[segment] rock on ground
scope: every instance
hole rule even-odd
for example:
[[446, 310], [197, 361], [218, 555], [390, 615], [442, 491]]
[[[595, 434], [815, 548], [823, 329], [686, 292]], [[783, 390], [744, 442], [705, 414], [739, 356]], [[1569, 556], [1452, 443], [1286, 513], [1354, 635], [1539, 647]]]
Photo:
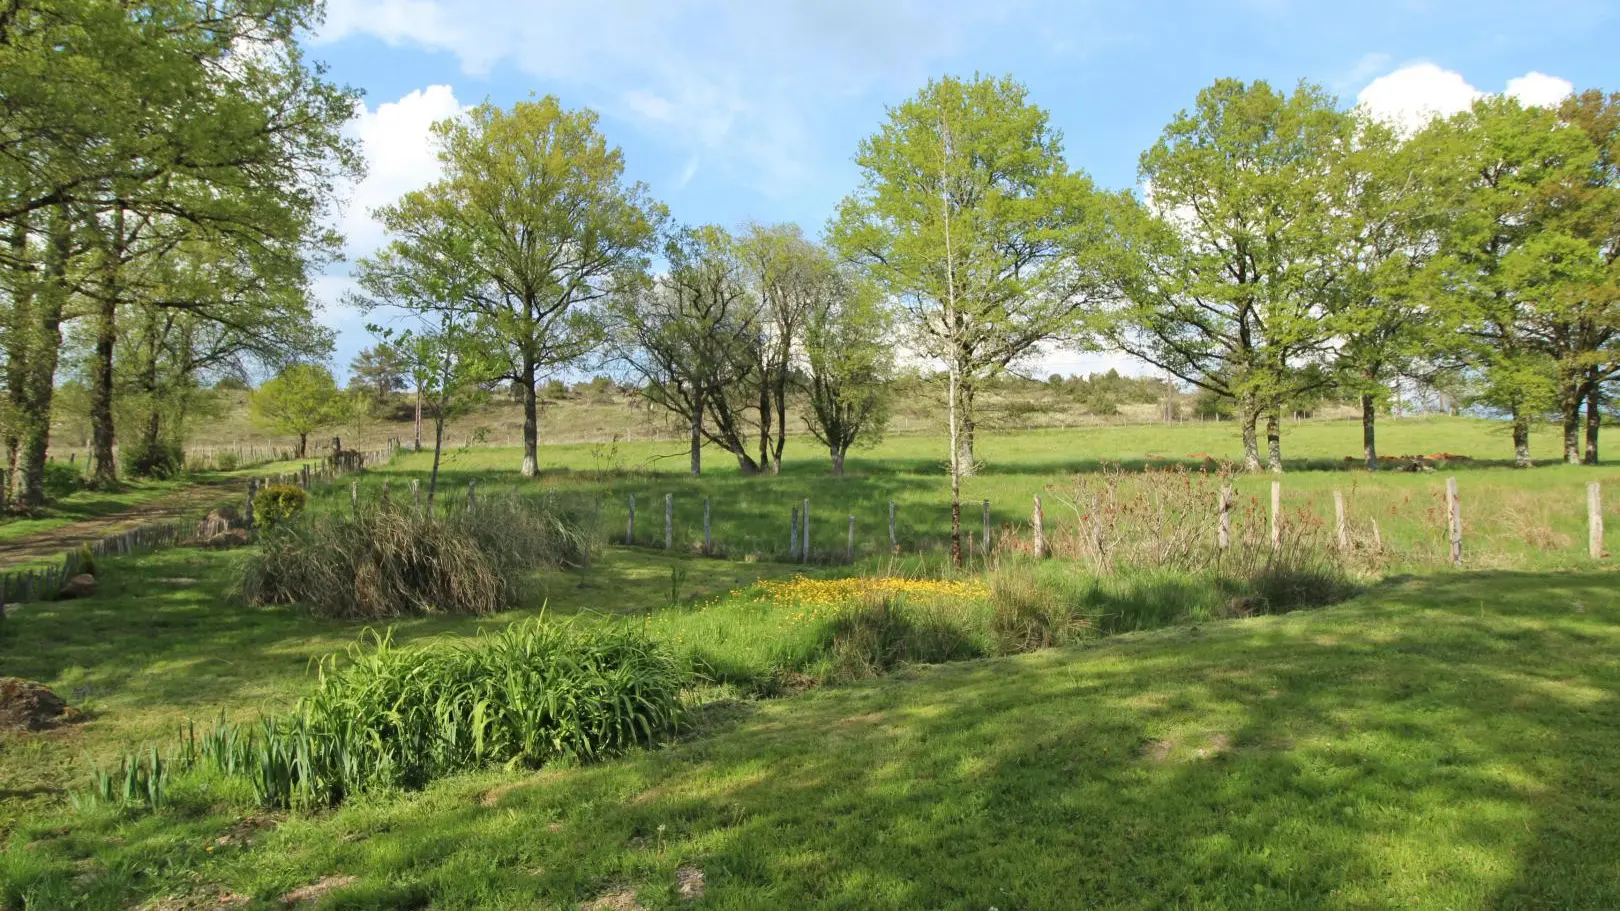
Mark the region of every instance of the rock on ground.
[[54, 727], [59, 724], [77, 720], [82, 713], [68, 705], [50, 689], [39, 683], [11, 677], [0, 677], [0, 731], [39, 731]]
[[75, 576], [68, 580], [59, 591], [58, 597], [64, 599], [86, 597], [94, 593], [96, 586], [96, 580], [94, 576], [86, 572]]

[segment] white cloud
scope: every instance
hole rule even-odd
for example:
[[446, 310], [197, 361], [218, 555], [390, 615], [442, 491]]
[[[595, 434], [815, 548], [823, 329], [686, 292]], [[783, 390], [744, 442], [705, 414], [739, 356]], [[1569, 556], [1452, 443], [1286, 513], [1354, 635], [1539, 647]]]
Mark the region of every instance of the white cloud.
[[1570, 81], [1538, 72], [1533, 71], [1525, 75], [1509, 80], [1506, 87], [1506, 94], [1529, 106], [1552, 107], [1574, 92], [1574, 86]]
[[742, 183], [768, 193], [785, 193], [815, 175], [822, 118], [829, 118], [842, 100], [878, 87], [897, 95], [911, 90], [934, 70], [934, 62], [954, 50], [986, 22], [1009, 14], [999, 5], [956, 0], [944, 5], [927, 0], [786, 0], [770, 3], [705, 0], [671, 3], [654, 0], [600, 0], [589, 4], [560, 0], [330, 0], [320, 41], [336, 41], [356, 34], [455, 54], [465, 71], [479, 74], [506, 63], [556, 86], [570, 106], [588, 105], [634, 123], [659, 140]]
[[346, 237], [351, 256], [373, 252], [384, 240], [383, 228], [370, 216], [371, 210], [393, 202], [405, 193], [423, 186], [436, 178], [441, 170], [429, 132], [432, 123], [459, 115], [464, 110], [449, 85], [434, 85], [408, 94], [396, 101], [379, 104], [374, 111], [361, 104], [348, 129], [361, 142], [368, 169], [366, 177], [352, 189], [339, 225]]
[[[1409, 132], [1415, 131], [1436, 117], [1448, 117], [1469, 108], [1476, 99], [1487, 96], [1458, 73], [1429, 62], [1422, 62], [1408, 65], [1372, 80], [1357, 95], [1358, 104], [1374, 115], [1397, 124]], [[1567, 80], [1534, 71], [1507, 81], [1505, 93], [1527, 105], [1544, 106], [1555, 104], [1573, 90], [1573, 85]]]

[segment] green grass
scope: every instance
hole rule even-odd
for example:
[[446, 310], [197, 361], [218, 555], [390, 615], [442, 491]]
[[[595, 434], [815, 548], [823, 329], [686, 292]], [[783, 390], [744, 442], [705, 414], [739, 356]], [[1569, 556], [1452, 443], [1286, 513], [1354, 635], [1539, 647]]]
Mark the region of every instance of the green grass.
[[[1613, 528], [1620, 491], [1615, 465], [1515, 470], [1487, 461], [1453, 470], [1463, 491], [1467, 571], [1433, 570], [1443, 557], [1442, 475], [1343, 471], [1360, 438], [1354, 422], [1310, 422], [1285, 428], [1291, 470], [1282, 480], [1291, 523], [1330, 521], [1333, 490], [1344, 491], [1358, 540], [1374, 517], [1395, 554], [1370, 572], [1421, 574], [1378, 584], [1347, 605], [1280, 617], [1218, 622], [1228, 593], [1194, 577], [1153, 569], [1093, 583], [1085, 563], [1051, 560], [1039, 570], [1063, 600], [1086, 600], [1086, 634], [1179, 625], [1011, 659], [967, 661], [757, 702], [745, 697], [856, 677], [831, 649], [839, 617], [760, 595], [758, 580], [895, 572], [916, 578], [942, 575], [947, 489], [940, 437], [895, 436], [830, 478], [824, 455], [793, 439], [782, 477], [743, 477], [718, 454], [691, 480], [677, 442], [543, 447], [541, 480], [516, 478], [516, 449], [458, 448], [447, 453], [442, 497], [509, 488], [598, 492], [605, 530], [622, 535], [625, 497], [638, 496], [638, 547], [611, 547], [585, 572], [545, 573], [530, 604], [490, 618], [423, 616], [389, 622], [397, 642], [467, 637], [541, 615], [590, 624], [632, 621], [720, 679], [690, 693], [700, 723], [676, 746], [598, 765], [456, 776], [416, 793], [368, 795], [326, 815], [264, 816], [242, 784], [200, 774], [180, 781], [165, 811], [68, 813], [66, 791], [87, 785], [90, 760], [172, 743], [181, 723], [284, 711], [312, 685], [315, 662], [356, 642], [369, 625], [318, 619], [297, 608], [247, 609], [235, 598], [244, 555], [180, 549], [106, 561], [96, 597], [25, 606], [0, 623], [0, 673], [43, 681], [89, 712], [88, 722], [44, 735], [0, 736], [0, 906], [115, 908], [166, 895], [246, 895], [268, 908], [287, 890], [333, 873], [358, 879], [327, 897], [326, 907], [574, 907], [620, 888], [635, 891], [643, 907], [676, 907], [676, 867], [701, 866], [709, 887], [702, 907], [1610, 908], [1620, 906], [1620, 775], [1610, 755], [1618, 721], [1620, 576], [1594, 571], [1585, 551], [1585, 483], [1603, 482]], [[1188, 462], [1237, 454], [1229, 424], [986, 434], [966, 498], [991, 500], [1002, 564], [1026, 535], [1031, 496], [1045, 494], [1049, 537], [1072, 535], [1099, 465]], [[1486, 421], [1385, 421], [1384, 452], [1504, 453], [1507, 440]], [[1005, 651], [983, 597], [917, 603], [956, 624], [951, 659]], [[427, 456], [410, 454], [359, 478], [363, 496], [409, 499], [409, 479], [426, 479]], [[784, 561], [789, 507], [811, 497], [819, 561], [808, 567]], [[1239, 478], [1238, 533], [1263, 526], [1270, 477]], [[694, 555], [706, 496], [724, 559]], [[675, 493], [676, 550], [661, 552], [663, 494]], [[312, 510], [348, 509], [347, 483], [315, 495]], [[902, 555], [887, 553], [886, 511], [898, 502]], [[847, 515], [856, 514], [861, 560], [843, 564]]]
[[[825, 456], [797, 438], [789, 444], [781, 477], [742, 477], [732, 459], [711, 449], [702, 478], [685, 474], [685, 452], [674, 442], [542, 446], [543, 485], [600, 492], [605, 530], [622, 540], [630, 495], [637, 499], [637, 543], [662, 548], [664, 497], [673, 494], [676, 550], [689, 551], [701, 544], [703, 501], [710, 500], [713, 542], [732, 557], [786, 558], [791, 508], [809, 498], [819, 560], [843, 561], [850, 515], [856, 519], [857, 550], [865, 556], [888, 553], [888, 503], [897, 504], [897, 535], [905, 551], [943, 552], [949, 537], [949, 497], [942, 436], [895, 436], [871, 450], [851, 455], [846, 477], [830, 477]], [[1384, 422], [1382, 450], [1393, 455], [1443, 452], [1476, 457], [1473, 464], [1455, 464], [1442, 472], [1362, 472], [1343, 458], [1359, 451], [1360, 424], [1347, 421], [1311, 421], [1285, 427], [1285, 451], [1295, 456], [1282, 479], [1285, 509], [1301, 524], [1332, 523], [1334, 490], [1344, 492], [1353, 537], [1370, 540], [1373, 521], [1388, 549], [1387, 568], [1410, 569], [1436, 565], [1447, 557], [1443, 495], [1446, 476], [1460, 479], [1467, 561], [1475, 568], [1580, 568], [1586, 561], [1586, 483], [1596, 480], [1604, 484], [1607, 515], [1620, 522], [1620, 473], [1612, 462], [1595, 467], [1546, 463], [1527, 471], [1509, 468], [1511, 450], [1499, 424], [1469, 419], [1431, 418]], [[1188, 424], [985, 434], [979, 447], [984, 470], [963, 483], [964, 525], [976, 540], [982, 525], [980, 502], [989, 499], [995, 535], [1026, 536], [1033, 496], [1043, 494], [1048, 524], [1056, 537], [1090, 507], [1089, 497], [1078, 497], [1074, 477], [1109, 465], [1206, 468], [1205, 454], [1222, 461], [1241, 457], [1239, 441], [1232, 425]], [[469, 480], [486, 489], [525, 485], [516, 476], [518, 449], [462, 448], [446, 452], [440, 496], [463, 497]], [[1270, 476], [1238, 476], [1238, 527], [1268, 522]], [[431, 454], [409, 453], [364, 481], [367, 496], [376, 496], [381, 478], [392, 477], [393, 496], [405, 496], [409, 477], [425, 481]], [[1551, 459], [1556, 440], [1544, 433], [1536, 437], [1538, 458]]]
[[677, 907], [676, 869], [690, 864], [705, 872], [705, 907], [950, 908], [1610, 908], [1620, 904], [1620, 771], [1611, 760], [1620, 682], [1620, 588], [1610, 576], [1502, 573], [1408, 579], [1323, 611], [1142, 634], [1022, 657], [915, 669], [879, 681], [761, 703], [714, 707], [685, 743], [611, 763], [522, 775], [494, 772], [449, 779], [418, 794], [352, 804], [328, 815], [294, 817], [262, 832], [210, 811], [85, 819], [69, 834], [39, 826], [17, 832], [0, 878], [73, 884], [79, 907], [112, 906], [135, 895], [236, 893], [263, 902], [330, 874], [356, 877], [327, 898], [331, 907], [569, 907], [626, 888], [647, 908]]

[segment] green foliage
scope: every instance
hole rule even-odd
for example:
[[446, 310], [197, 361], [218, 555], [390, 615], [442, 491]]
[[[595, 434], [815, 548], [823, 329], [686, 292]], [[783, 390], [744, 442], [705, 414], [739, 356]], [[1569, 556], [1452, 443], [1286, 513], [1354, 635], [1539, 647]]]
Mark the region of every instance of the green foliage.
[[311, 364], [295, 364], [289, 366], [253, 393], [250, 402], [252, 417], [266, 428], [299, 436], [298, 457], [305, 456], [308, 434], [329, 426], [343, 419], [348, 401], [339, 391], [331, 374], [325, 367]]
[[160, 438], [155, 440], [140, 440], [124, 445], [120, 450], [121, 467], [125, 475], [130, 477], [166, 480], [177, 477], [184, 471], [184, 453], [180, 442]]
[[322, 663], [317, 688], [286, 715], [264, 718], [255, 729], [218, 725], [194, 751], [221, 772], [248, 777], [260, 802], [273, 808], [329, 806], [366, 791], [421, 787], [448, 774], [493, 766], [535, 768], [556, 760], [596, 760], [656, 742], [679, 727], [685, 675], [667, 649], [625, 626], [580, 628], [532, 620], [472, 642], [441, 640], [399, 647], [385, 634]]
[[163, 808], [172, 765], [161, 756], [154, 746], [148, 754], [128, 753], [122, 755], [116, 768], [103, 768], [93, 763], [91, 771], [91, 786], [89, 790], [73, 792], [69, 797], [75, 807], [82, 810], [98, 806], [125, 807], [142, 804], [153, 810]]
[[417, 613], [490, 614], [522, 602], [534, 569], [585, 566], [596, 544], [595, 514], [590, 504], [560, 497], [481, 496], [471, 507], [456, 505], [444, 514], [402, 505], [316, 513], [306, 521], [280, 524], [262, 537], [261, 551], [248, 565], [241, 589], [250, 605], [300, 602], [321, 617], [371, 620]]
[[255, 521], [269, 527], [274, 527], [289, 522], [303, 512], [307, 501], [307, 493], [299, 486], [288, 484], [267, 485], [259, 490], [254, 498]]
[[47, 498], [51, 501], [57, 501], [85, 488], [85, 481], [79, 466], [73, 463], [58, 461], [50, 461], [45, 463], [43, 485]]

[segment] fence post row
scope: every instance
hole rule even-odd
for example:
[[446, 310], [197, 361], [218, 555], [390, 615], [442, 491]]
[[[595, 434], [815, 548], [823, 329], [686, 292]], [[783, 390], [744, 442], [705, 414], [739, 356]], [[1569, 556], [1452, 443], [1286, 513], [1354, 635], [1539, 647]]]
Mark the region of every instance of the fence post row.
[[1229, 484], [1222, 487], [1220, 494], [1217, 530], [1217, 544], [1219, 549], [1224, 550], [1230, 546], [1231, 521], [1231, 512], [1233, 504], [1234, 494], [1233, 488]]
[[1038, 558], [1044, 558], [1049, 554], [1044, 530], [1044, 519], [1042, 498], [1040, 494], [1035, 494], [1033, 500], [1032, 523], [1034, 555]]
[[1272, 546], [1274, 550], [1281, 548], [1281, 481], [1272, 481], [1271, 488], [1270, 537]]
[[1460, 565], [1462, 558], [1462, 526], [1457, 481], [1455, 477], [1449, 477], [1446, 483], [1446, 501], [1450, 543], [1450, 560], [1455, 565]]
[[1342, 551], [1348, 551], [1350, 546], [1344, 497], [1342, 491], [1335, 489], [1333, 495], [1335, 511], [1337, 547]]
[[790, 561], [797, 561], [800, 556], [800, 510], [798, 504], [793, 504], [790, 510], [790, 524], [789, 547]]
[[673, 493], [665, 495], [664, 526], [664, 551], [671, 551], [673, 546]]
[[982, 531], [981, 556], [988, 557], [990, 553], [991, 535], [990, 501], [986, 498], [982, 503]]
[[1601, 484], [1594, 481], [1588, 484], [1587, 493], [1587, 500], [1589, 531], [1588, 549], [1590, 559], [1601, 560], [1604, 552], [1604, 524], [1602, 506]]

